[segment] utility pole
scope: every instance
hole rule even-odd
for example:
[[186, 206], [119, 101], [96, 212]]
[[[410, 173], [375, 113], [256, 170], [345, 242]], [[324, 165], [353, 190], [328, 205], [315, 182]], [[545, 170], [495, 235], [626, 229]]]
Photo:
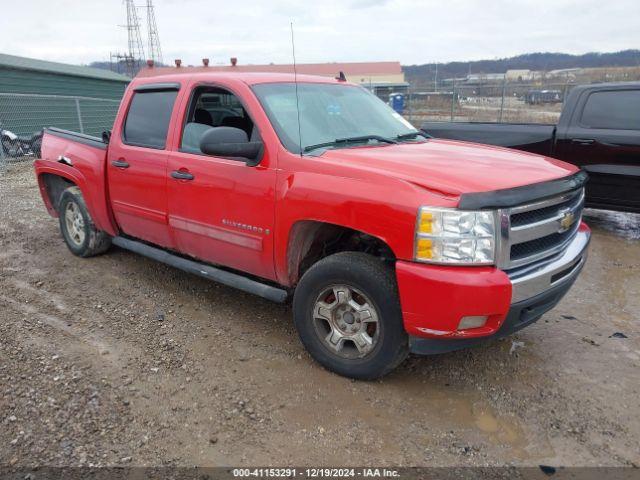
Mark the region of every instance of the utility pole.
[[117, 53], [110, 53], [110, 70], [120, 74], [123, 73], [121, 66], [122, 66], [124, 62], [124, 74], [131, 76], [135, 74], [130, 67], [133, 65], [133, 59], [129, 54], [125, 53], [115, 52]]
[[153, 0], [146, 0], [147, 18], [148, 40], [148, 51], [150, 58], [155, 63], [163, 63], [162, 53], [158, 31], [156, 23], [153, 2]]
[[436, 61], [435, 65], [435, 69], [434, 84], [434, 92], [437, 92], [437, 83], [438, 69], [438, 65]]

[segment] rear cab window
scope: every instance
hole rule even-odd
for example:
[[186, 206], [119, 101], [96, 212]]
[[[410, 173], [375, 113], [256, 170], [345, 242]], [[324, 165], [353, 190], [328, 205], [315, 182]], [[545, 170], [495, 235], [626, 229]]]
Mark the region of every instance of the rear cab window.
[[177, 89], [135, 91], [127, 115], [123, 131], [123, 140], [125, 144], [130, 145], [156, 149], [164, 149], [166, 145], [167, 134], [175, 101], [178, 93]]
[[596, 129], [640, 130], [640, 90], [611, 90], [591, 93], [586, 102], [581, 117], [580, 122], [584, 127]]

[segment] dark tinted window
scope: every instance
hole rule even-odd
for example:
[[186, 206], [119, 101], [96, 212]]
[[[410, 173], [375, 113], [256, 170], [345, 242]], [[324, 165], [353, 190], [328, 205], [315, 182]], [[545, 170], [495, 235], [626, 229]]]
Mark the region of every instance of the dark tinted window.
[[134, 95], [127, 117], [124, 130], [124, 139], [127, 144], [163, 149], [165, 146], [168, 128], [174, 103], [178, 92], [174, 90], [170, 91], [139, 92]]
[[585, 126], [593, 128], [614, 129], [640, 130], [640, 90], [620, 90], [616, 91], [611, 91], [595, 92], [590, 95], [583, 111], [582, 116], [581, 123]]

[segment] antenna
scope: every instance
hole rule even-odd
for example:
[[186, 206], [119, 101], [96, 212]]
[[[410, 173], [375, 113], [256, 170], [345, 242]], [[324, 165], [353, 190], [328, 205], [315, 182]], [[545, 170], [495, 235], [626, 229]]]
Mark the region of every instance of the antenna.
[[300, 156], [302, 157], [303, 152], [302, 147], [301, 124], [300, 117], [299, 98], [297, 76], [297, 69], [295, 53], [295, 48], [294, 35], [293, 22], [290, 23], [291, 31], [291, 37], [293, 60], [294, 78], [296, 101], [296, 107], [298, 127], [299, 139]]

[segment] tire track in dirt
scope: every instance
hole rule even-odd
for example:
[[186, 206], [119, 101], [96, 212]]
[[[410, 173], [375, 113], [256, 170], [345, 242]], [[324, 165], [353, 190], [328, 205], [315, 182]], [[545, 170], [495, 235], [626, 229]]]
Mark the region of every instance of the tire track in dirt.
[[0, 301], [16, 312], [31, 316], [40, 322], [52, 328], [64, 336], [67, 341], [71, 339], [74, 343], [67, 343], [64, 348], [72, 348], [83, 352], [89, 354], [97, 355], [122, 368], [126, 366], [127, 362], [122, 360], [127, 358], [128, 354], [124, 349], [115, 346], [115, 344], [107, 343], [104, 339], [75, 327], [68, 319], [63, 319], [57, 316], [42, 312], [34, 305], [27, 303], [22, 303], [14, 299], [0, 294]]

